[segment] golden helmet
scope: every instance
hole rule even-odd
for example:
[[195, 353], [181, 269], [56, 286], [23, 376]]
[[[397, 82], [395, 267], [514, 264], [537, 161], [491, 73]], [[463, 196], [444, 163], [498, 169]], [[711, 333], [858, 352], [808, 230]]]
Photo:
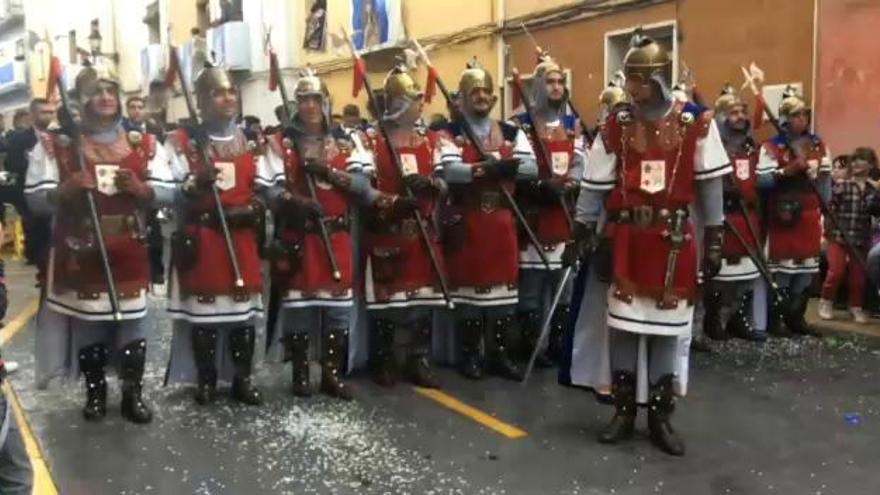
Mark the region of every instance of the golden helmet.
[[626, 102], [627, 96], [624, 89], [612, 83], [611, 83], [601, 92], [599, 100], [602, 106], [608, 109], [612, 109], [617, 105]]
[[403, 97], [409, 100], [414, 100], [423, 96], [423, 92], [406, 67], [402, 64], [398, 64], [389, 72], [384, 81], [384, 89], [387, 102], [396, 98]]
[[557, 72], [565, 76], [565, 73], [561, 65], [556, 62], [547, 51], [540, 53], [538, 57], [538, 63], [535, 68], [533, 75], [536, 80], [543, 80], [546, 76], [548, 74], [552, 72]]
[[661, 74], [671, 65], [672, 61], [667, 50], [653, 39], [647, 36], [643, 35], [637, 30], [632, 39], [630, 48], [626, 54], [623, 61], [624, 71], [627, 79], [634, 78], [639, 78], [643, 81], [647, 81], [656, 73], [660, 72]]
[[325, 84], [314, 72], [310, 67], [305, 72], [296, 82], [294, 89], [294, 96], [297, 97], [313, 95], [320, 96], [326, 99], [329, 95], [329, 92]]
[[746, 104], [739, 95], [735, 88], [730, 83], [726, 83], [719, 96], [716, 100], [714, 105], [716, 114], [728, 114], [735, 106], [743, 106]]
[[118, 76], [111, 66], [104, 64], [94, 64], [87, 61], [77, 75], [75, 79], [74, 90], [81, 101], [88, 100], [95, 92], [97, 88], [97, 83], [101, 81], [112, 83], [118, 87], [120, 83]]
[[467, 64], [467, 68], [461, 73], [459, 84], [459, 92], [462, 97], [469, 95], [474, 89], [481, 88], [485, 89], [491, 93], [494, 93], [494, 84], [491, 74], [483, 68], [475, 58]]
[[194, 92], [200, 97], [210, 96], [214, 90], [225, 90], [232, 89], [234, 86], [227, 71], [220, 67], [206, 62], [204, 67], [197, 75], [194, 82]]
[[806, 103], [798, 93], [795, 87], [789, 85], [783, 92], [778, 111], [779, 116], [786, 118], [793, 116], [800, 112], [809, 110]]

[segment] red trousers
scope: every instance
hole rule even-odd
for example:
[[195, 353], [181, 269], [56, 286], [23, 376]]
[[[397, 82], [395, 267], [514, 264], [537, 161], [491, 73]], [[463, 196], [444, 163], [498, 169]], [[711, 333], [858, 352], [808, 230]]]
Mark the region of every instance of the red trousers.
[[849, 303], [850, 307], [863, 307], [866, 279], [866, 274], [858, 262], [852, 259], [843, 245], [835, 241], [829, 241], [826, 254], [828, 266], [826, 276], [821, 291], [821, 298], [829, 300], [835, 300], [837, 290], [846, 277], [848, 288]]

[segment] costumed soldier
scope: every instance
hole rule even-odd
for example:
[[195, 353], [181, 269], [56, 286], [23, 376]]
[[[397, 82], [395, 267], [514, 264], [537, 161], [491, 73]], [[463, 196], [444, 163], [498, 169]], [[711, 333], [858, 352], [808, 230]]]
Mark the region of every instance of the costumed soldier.
[[[503, 187], [513, 194], [517, 180], [534, 180], [537, 176], [537, 164], [530, 144], [524, 132], [514, 125], [493, 120], [490, 113], [497, 100], [491, 75], [474, 61], [461, 75], [459, 83], [459, 98], [456, 119], [447, 128], [441, 146], [444, 178], [449, 185], [450, 203], [443, 213], [445, 259], [454, 300], [457, 306], [455, 311], [456, 339], [460, 347], [460, 372], [468, 378], [480, 379], [483, 372], [481, 353], [484, 333], [489, 372], [513, 379], [519, 379], [520, 371], [511, 358], [507, 335], [514, 323], [514, 313], [518, 298], [518, 276], [519, 254], [516, 220], [499, 188]], [[477, 147], [469, 141], [463, 129], [464, 124], [470, 126], [488, 157], [481, 156]]]
[[[538, 340], [546, 302], [551, 300], [557, 287], [562, 280], [562, 255], [566, 242], [570, 241], [572, 236], [568, 208], [564, 208], [561, 202], [568, 202], [579, 185], [585, 159], [583, 149], [584, 145], [578, 120], [565, 112], [568, 93], [564, 69], [544, 51], [533, 74], [530, 99], [535, 116], [527, 112], [517, 115], [514, 119], [525, 128], [532, 127], [543, 142], [549, 157], [537, 152], [538, 177], [536, 181], [522, 182], [517, 189], [517, 199], [549, 262], [549, 268], [545, 265], [532, 245], [527, 242], [520, 242], [520, 271], [518, 317], [522, 332], [524, 355], [528, 357]], [[563, 331], [569, 319], [569, 306], [571, 283], [570, 278], [566, 284], [566, 289], [552, 315], [550, 339], [547, 350], [539, 354], [536, 364], [548, 367], [559, 354]], [[535, 142], [531, 142], [533, 149], [541, 149]], [[527, 134], [533, 140], [533, 134]]]
[[[255, 320], [263, 311], [258, 235], [264, 211], [256, 197], [276, 182], [275, 173], [257, 143], [250, 142], [235, 122], [239, 107], [237, 91], [228, 74], [223, 68], [206, 63], [193, 82], [202, 123], [186, 126], [169, 133], [166, 145], [172, 157], [172, 167], [181, 186], [178, 211], [178, 230], [172, 236], [172, 266], [168, 312], [175, 322], [168, 376], [171, 381], [196, 383], [195, 401], [202, 405], [212, 403], [216, 397], [218, 378], [232, 381], [231, 396], [235, 401], [258, 406], [262, 401], [261, 393], [251, 381], [255, 344]], [[241, 276], [241, 284], [237, 279], [221, 222], [225, 219], [231, 239], [232, 252]], [[217, 195], [221, 204], [223, 219], [218, 215]], [[211, 163], [203, 163], [205, 153]]]
[[755, 171], [758, 159], [758, 147], [754, 140], [748, 114], [748, 107], [732, 86], [727, 85], [715, 102], [715, 120], [734, 172], [724, 178], [723, 190], [725, 219], [742, 238], [746, 246], [730, 231], [725, 232], [722, 250], [722, 259], [720, 271], [706, 286], [703, 291], [705, 310], [703, 330], [707, 336], [717, 339], [727, 338], [726, 329], [731, 322], [731, 329], [736, 329], [736, 335], [751, 340], [762, 341], [766, 339], [766, 334], [752, 331], [752, 309], [749, 294], [761, 282], [758, 268], [749, 256], [749, 251], [760, 256], [761, 250], [760, 218], [758, 214], [758, 200]]
[[[444, 305], [445, 301], [428, 249], [413, 213], [373, 207], [365, 216], [366, 278], [366, 300], [373, 327], [372, 339], [374, 379], [381, 385], [390, 386], [396, 379], [395, 340], [402, 337], [408, 340], [406, 377], [418, 386], [438, 387], [439, 383], [430, 368], [429, 353], [431, 348], [432, 308]], [[428, 237], [442, 274], [443, 269], [439, 239], [432, 220], [436, 203], [446, 190], [444, 181], [435, 175], [435, 167], [441, 167], [435, 133], [417, 129], [416, 124], [422, 113], [424, 94], [404, 65], [397, 65], [387, 76], [384, 83], [385, 109], [381, 125], [386, 129], [390, 144], [377, 134], [372, 145], [375, 157], [376, 188], [383, 193], [392, 196], [405, 194], [403, 188], [408, 187], [417, 199]], [[401, 171], [397, 169], [389, 147], [393, 148], [400, 160]]]
[[[83, 413], [87, 420], [99, 420], [106, 415], [106, 365], [115, 362], [122, 385], [122, 416], [132, 422], [149, 423], [153, 414], [142, 399], [142, 380], [146, 357], [147, 309], [146, 294], [150, 273], [143, 227], [145, 211], [153, 205], [173, 201], [175, 187], [166, 154], [153, 135], [123, 129], [118, 79], [108, 66], [96, 64], [84, 67], [75, 80], [75, 95], [81, 109], [81, 125], [72, 124], [69, 115], [65, 116], [61, 133], [42, 134], [31, 155], [25, 189], [31, 207], [37, 212], [55, 216], [44, 304], [37, 321], [36, 352], [38, 385], [59, 374], [75, 376], [80, 371], [86, 379], [86, 403]], [[117, 293], [120, 320], [116, 322], [94, 227], [89, 216], [85, 191], [93, 191], [104, 242]], [[77, 144], [84, 158], [84, 170], [79, 169]]]
[[[784, 301], [780, 304], [772, 303], [769, 319], [768, 333], [784, 334], [783, 325], [791, 332], [802, 335], [814, 334], [804, 318], [813, 277], [818, 273], [822, 231], [820, 201], [827, 201], [830, 195], [830, 179], [831, 163], [830, 154], [820, 137], [809, 132], [810, 110], [793, 88], [789, 87], [784, 93], [777, 113], [783, 132], [762, 145], [757, 166], [758, 186], [769, 191], [766, 207], [768, 238], [768, 260]], [[809, 181], [814, 181], [823, 198], [816, 195]]]
[[[282, 132], [269, 138], [269, 150], [280, 176], [284, 178], [283, 187], [275, 190], [273, 202], [278, 213], [280, 227], [273, 253], [273, 282], [281, 292], [280, 341], [284, 349], [284, 359], [292, 362], [293, 395], [310, 396], [310, 355], [320, 355], [321, 373], [321, 390], [331, 396], [350, 401], [353, 392], [341, 380], [347, 369], [350, 327], [354, 303], [353, 280], [353, 259], [350, 214], [355, 201], [385, 209], [400, 208], [403, 202], [377, 193], [370, 187], [368, 177], [357, 171], [373, 165], [369, 153], [343, 150], [332, 136], [330, 126], [330, 101], [326, 86], [314, 73], [308, 72], [298, 79], [295, 87], [296, 113]], [[324, 242], [321, 223], [326, 230], [328, 242]], [[309, 180], [314, 182], [314, 195], [310, 192]], [[334, 262], [339, 273], [334, 274]]]
[[688, 336], [692, 326], [698, 274], [697, 234], [688, 213], [691, 206], [700, 214], [704, 225], [702, 267], [704, 280], [716, 274], [721, 255], [722, 176], [729, 172], [728, 158], [711, 114], [691, 104], [674, 101], [669, 90], [670, 58], [666, 50], [650, 38], [637, 34], [624, 60], [627, 92], [632, 96], [632, 109], [613, 113], [592, 146], [579, 199], [576, 241], [570, 249], [580, 254], [593, 243], [598, 217], [604, 206], [608, 218], [603, 234], [613, 247], [612, 262], [593, 266], [611, 280], [607, 298], [607, 323], [610, 330], [610, 365], [613, 370], [612, 397], [617, 412], [598, 440], [613, 444], [633, 434], [637, 402], [647, 403], [650, 436], [654, 444], [671, 455], [684, 455], [684, 444], [670, 424], [675, 402], [674, 379], [687, 380], [681, 369], [679, 338]]

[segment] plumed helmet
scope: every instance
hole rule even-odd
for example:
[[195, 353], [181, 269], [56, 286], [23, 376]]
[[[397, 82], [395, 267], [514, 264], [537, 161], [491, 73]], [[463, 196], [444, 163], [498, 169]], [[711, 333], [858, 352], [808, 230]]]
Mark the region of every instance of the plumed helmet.
[[599, 98], [600, 104], [604, 109], [609, 111], [619, 104], [626, 102], [627, 98], [627, 95], [624, 89], [625, 81], [625, 74], [621, 71], [617, 71], [613, 76], [607, 87], [601, 92]]
[[211, 99], [216, 91], [233, 89], [234, 86], [228, 72], [223, 68], [206, 61], [202, 69], [197, 73], [193, 83], [194, 91], [198, 108], [202, 112], [210, 111], [211, 105], [213, 104]]
[[740, 96], [735, 88], [730, 83], [726, 83], [717, 99], [716, 98], [714, 106], [716, 114], [723, 115], [727, 115], [734, 107], [746, 105]]
[[86, 61], [84, 65], [75, 78], [74, 91], [81, 104], [85, 104], [95, 93], [99, 82], [108, 82], [114, 84], [117, 88], [121, 85], [119, 79], [115, 71], [110, 65], [103, 63], [93, 63]]
[[384, 81], [384, 89], [387, 100], [392, 100], [396, 98], [405, 98], [411, 101], [423, 96], [424, 94], [418, 84], [413, 78], [408, 68], [403, 64], [397, 64], [387, 75]]
[[535, 79], [543, 81], [547, 75], [553, 72], [557, 72], [565, 76], [564, 68], [552, 58], [548, 52], [543, 51], [538, 54], [538, 60], [533, 75]]
[[783, 119], [787, 119], [801, 112], [809, 110], [803, 98], [798, 94], [797, 90], [794, 86], [788, 85], [783, 92], [778, 111], [779, 117]]
[[623, 65], [626, 79], [639, 79], [643, 81], [647, 81], [656, 75], [662, 76], [664, 81], [666, 80], [667, 69], [672, 63], [669, 53], [655, 40], [641, 33], [641, 30], [636, 30], [631, 40], [631, 46], [624, 58]]
[[481, 88], [488, 90], [490, 93], [494, 93], [494, 85], [492, 77], [490, 73], [482, 67], [480, 63], [475, 58], [467, 64], [467, 67], [461, 74], [459, 82], [459, 91], [460, 95], [465, 96], [469, 95], [474, 89]]
[[325, 84], [314, 72], [311, 68], [307, 68], [295, 83], [294, 92], [294, 97], [313, 96], [320, 96], [326, 100], [329, 96], [329, 92]]

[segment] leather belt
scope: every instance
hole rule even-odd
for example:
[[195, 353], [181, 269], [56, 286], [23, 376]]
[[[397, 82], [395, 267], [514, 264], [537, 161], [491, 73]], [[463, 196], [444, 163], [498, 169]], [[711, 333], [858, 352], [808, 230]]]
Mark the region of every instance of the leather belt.
[[375, 234], [384, 235], [402, 236], [408, 239], [412, 239], [418, 237], [419, 233], [419, 229], [418, 224], [415, 219], [409, 218], [407, 219], [403, 219], [397, 222], [389, 223], [374, 222], [376, 223], [370, 227], [370, 231]]
[[649, 205], [643, 205], [632, 207], [609, 211], [608, 220], [610, 222], [626, 224], [631, 224], [643, 227], [654, 225], [665, 225], [673, 216], [678, 211], [683, 211], [687, 219], [688, 211], [686, 208], [674, 208], [660, 207], [656, 208]]
[[[141, 234], [138, 220], [134, 215], [116, 214], [101, 215], [99, 221], [101, 229], [103, 235], [108, 236], [128, 236], [137, 237]], [[91, 220], [86, 221], [87, 226], [91, 226]]]
[[[324, 217], [322, 220], [327, 229], [328, 233], [332, 233], [342, 231], [347, 231], [351, 225], [347, 215], [340, 215], [335, 217]], [[304, 229], [308, 234], [320, 234], [320, 229], [318, 225], [315, 221], [310, 219], [305, 222]]]
[[[254, 228], [257, 224], [259, 209], [252, 204], [251, 205], [230, 207], [224, 208], [224, 214], [228, 226], [233, 229]], [[192, 224], [199, 224], [217, 229], [220, 226], [216, 211], [191, 212], [187, 213], [187, 223]]]

